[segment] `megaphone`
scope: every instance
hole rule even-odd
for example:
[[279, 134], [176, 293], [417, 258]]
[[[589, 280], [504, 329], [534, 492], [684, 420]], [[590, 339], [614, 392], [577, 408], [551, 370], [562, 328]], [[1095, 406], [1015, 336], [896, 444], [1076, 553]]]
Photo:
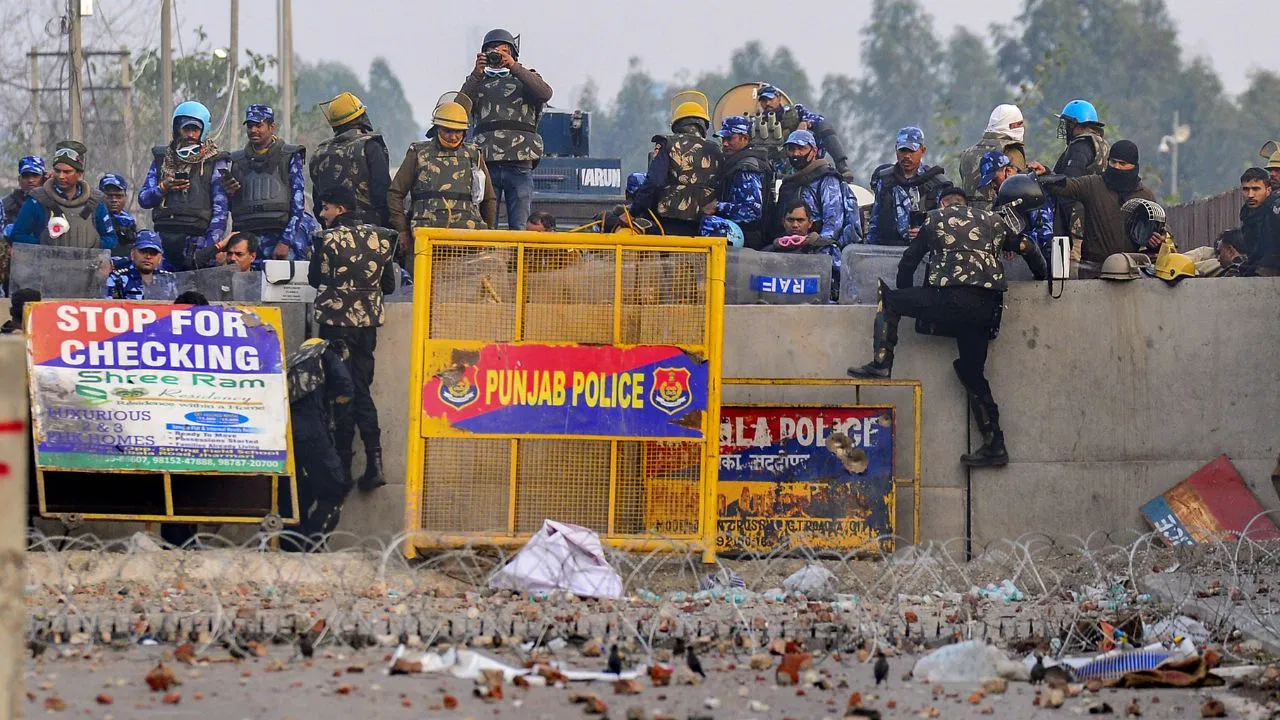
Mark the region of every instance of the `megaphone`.
[[62, 216], [55, 215], [50, 217], [47, 227], [48, 234], [52, 238], [59, 238], [70, 230], [70, 224], [68, 220]]

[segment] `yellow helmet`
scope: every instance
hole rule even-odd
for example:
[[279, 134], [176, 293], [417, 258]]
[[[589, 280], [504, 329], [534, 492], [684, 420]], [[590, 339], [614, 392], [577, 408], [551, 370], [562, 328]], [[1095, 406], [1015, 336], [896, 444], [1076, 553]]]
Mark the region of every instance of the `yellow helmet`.
[[469, 119], [467, 110], [458, 102], [451, 101], [443, 103], [436, 108], [432, 117], [432, 122], [434, 126], [447, 129], [464, 130], [468, 128]]
[[1279, 150], [1270, 156], [1265, 167], [1268, 170], [1280, 168], [1280, 150]]
[[349, 92], [342, 92], [331, 100], [319, 104], [322, 112], [331, 127], [338, 127], [358, 118], [366, 112], [366, 107], [357, 96]]
[[1195, 263], [1185, 254], [1173, 252], [1160, 254], [1155, 265], [1154, 273], [1156, 277], [1171, 283], [1176, 282], [1186, 277], [1195, 277], [1197, 273]]
[[710, 116], [705, 107], [696, 102], [688, 101], [678, 105], [673, 112], [670, 125], [673, 125], [682, 120], [690, 118], [695, 118], [703, 120], [709, 124], [710, 120]]

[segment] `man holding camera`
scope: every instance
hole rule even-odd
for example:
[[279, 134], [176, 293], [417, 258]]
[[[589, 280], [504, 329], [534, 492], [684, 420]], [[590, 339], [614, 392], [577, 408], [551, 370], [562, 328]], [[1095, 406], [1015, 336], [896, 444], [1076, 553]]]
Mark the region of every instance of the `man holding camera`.
[[538, 132], [538, 125], [543, 107], [550, 101], [553, 91], [537, 72], [519, 64], [519, 39], [505, 29], [494, 29], [485, 36], [473, 70], [459, 91], [471, 99], [474, 118], [474, 142], [482, 151], [496, 195], [506, 205], [508, 229], [524, 231], [531, 210], [533, 187], [532, 170], [543, 155], [543, 142]]
[[203, 104], [188, 100], [177, 106], [172, 114], [171, 139], [168, 145], [153, 147], [153, 159], [146, 179], [138, 194], [139, 206], [152, 210], [152, 225], [161, 237], [165, 261], [174, 272], [191, 269], [195, 251], [217, 242], [225, 234], [228, 216], [228, 199], [223, 186], [224, 178], [229, 172], [228, 158], [208, 138], [212, 116]]

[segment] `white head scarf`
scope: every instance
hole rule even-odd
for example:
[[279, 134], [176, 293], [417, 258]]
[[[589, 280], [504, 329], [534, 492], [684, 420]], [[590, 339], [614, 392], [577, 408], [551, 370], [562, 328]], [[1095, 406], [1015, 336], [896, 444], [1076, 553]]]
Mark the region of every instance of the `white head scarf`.
[[1008, 104], [1003, 104], [995, 107], [990, 116], [986, 132], [1000, 134], [1020, 143], [1024, 141], [1025, 127], [1011, 128], [1010, 124], [1023, 121], [1023, 116], [1020, 110], [1016, 105]]

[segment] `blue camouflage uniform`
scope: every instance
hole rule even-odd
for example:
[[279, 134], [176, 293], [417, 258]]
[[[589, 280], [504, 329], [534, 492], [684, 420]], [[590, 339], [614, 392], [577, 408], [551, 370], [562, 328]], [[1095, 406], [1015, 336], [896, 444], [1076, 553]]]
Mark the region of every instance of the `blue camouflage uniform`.
[[[273, 259], [276, 246], [282, 241], [290, 247], [289, 259], [306, 259], [310, 257], [312, 236], [321, 227], [305, 210], [305, 157], [303, 153], [297, 153], [290, 158], [289, 173], [291, 194], [288, 224], [282, 232], [257, 232], [260, 241], [258, 255], [262, 259]], [[269, 105], [253, 104], [245, 110], [245, 123], [274, 122], [274, 110]], [[273, 142], [283, 142], [276, 138]]]
[[[1028, 227], [1019, 235], [1037, 244], [1045, 258], [1051, 257], [1054, 220], [1053, 203], [1046, 203], [1027, 214]], [[1001, 169], [1010, 165], [1012, 161], [1002, 152], [994, 150], [984, 154], [979, 163], [980, 178], [979, 189], [986, 188], [995, 181], [995, 174]]]
[[[177, 297], [175, 274], [159, 268], [155, 269], [151, 285], [144, 283], [142, 275], [130, 257], [112, 257], [112, 269], [105, 280], [103, 297], [109, 299], [138, 300], [171, 300]], [[139, 233], [133, 250], [144, 252], [150, 251], [158, 254], [162, 252], [158, 235], [152, 230], [144, 230]]]
[[[191, 235], [186, 237], [187, 252], [188, 256], [195, 251], [216, 243], [225, 235], [229, 216], [229, 200], [222, 183], [220, 171], [228, 168], [228, 161], [219, 158], [214, 163], [211, 185], [211, 201], [212, 215], [205, 233], [198, 235]], [[143, 185], [138, 194], [139, 205], [145, 209], [153, 209], [160, 206], [165, 196], [159, 189], [161, 160], [153, 159]]]
[[[941, 170], [921, 162], [913, 178], [918, 178], [935, 176], [918, 186], [907, 186], [896, 184], [886, 188], [885, 179], [880, 170], [873, 174], [871, 190], [874, 196], [866, 238], [869, 244], [884, 244], [888, 245], [907, 244], [911, 210], [925, 211], [933, 209], [937, 191], [950, 182], [941, 174]], [[907, 148], [913, 151], [924, 145], [923, 131], [916, 127], [903, 127], [897, 134], [895, 149]], [[884, 228], [882, 216], [885, 202], [892, 202], [894, 228]], [[896, 170], [896, 166], [884, 166], [885, 170]]]
[[[739, 169], [722, 181], [715, 214], [740, 225], [761, 222], [763, 213], [763, 173], [744, 169]], [[751, 136], [751, 120], [741, 116], [731, 116], [724, 119], [720, 131], [716, 134], [723, 139], [731, 135]], [[726, 168], [733, 168], [733, 156], [726, 154], [725, 163]]]
[[[132, 215], [125, 210], [117, 212], [110, 212], [110, 218], [118, 239], [118, 243], [112, 254], [125, 255], [136, 239], [138, 230], [136, 220]], [[110, 189], [117, 189], [121, 192], [128, 193], [128, 183], [121, 175], [113, 173], [106, 173], [98, 183], [99, 190], [105, 193]]]

